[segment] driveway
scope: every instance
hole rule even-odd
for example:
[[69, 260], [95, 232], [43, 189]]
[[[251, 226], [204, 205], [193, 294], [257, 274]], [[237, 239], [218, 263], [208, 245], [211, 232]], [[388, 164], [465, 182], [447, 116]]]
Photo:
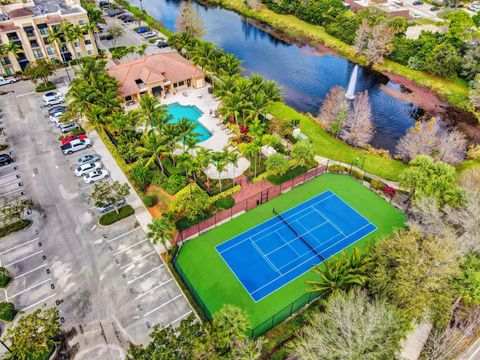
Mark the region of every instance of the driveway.
[[111, 174], [111, 178], [125, 181], [125, 177], [101, 141], [92, 133], [93, 148], [68, 156], [61, 154], [58, 140], [59, 132], [47, 118], [45, 109], [40, 109], [41, 95], [22, 89], [19, 96], [11, 93], [0, 96], [0, 106], [3, 110], [2, 126], [6, 128], [8, 139], [17, 161], [11, 166], [0, 170], [0, 193], [3, 198], [10, 196], [27, 196], [33, 199], [36, 209], [33, 214], [34, 223], [30, 228], [0, 239], [0, 262], [7, 267], [14, 279], [2, 296], [14, 303], [17, 308], [29, 312], [45, 304], [58, 307], [65, 329], [73, 331], [69, 343], [78, 359], [118, 359], [123, 357], [130, 342], [139, 343], [147, 342], [149, 329], [155, 324], [175, 326], [193, 311], [155, 249], [145, 235], [144, 227], [149, 220], [148, 213], [136, 194], [131, 194], [127, 200], [138, 214], [106, 228], [98, 225], [99, 214], [88, 199], [92, 187], [73, 175], [75, 159], [84, 154], [96, 152], [100, 154], [105, 167]]

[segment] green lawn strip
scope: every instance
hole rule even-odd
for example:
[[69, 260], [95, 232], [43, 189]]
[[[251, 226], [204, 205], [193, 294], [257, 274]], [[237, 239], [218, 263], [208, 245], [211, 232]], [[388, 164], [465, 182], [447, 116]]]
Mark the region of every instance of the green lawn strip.
[[206, 233], [199, 237], [185, 243], [178, 258], [178, 263], [193, 286], [211, 313], [215, 313], [225, 304], [234, 304], [245, 310], [249, 317], [252, 328], [259, 325], [303, 295], [306, 290], [305, 281], [316, 278], [310, 271], [306, 273], [278, 290], [256, 304], [217, 252], [215, 246], [252, 227], [272, 217], [272, 206], [279, 211], [286, 210], [329, 189], [333, 191], [346, 202], [376, 225], [378, 229], [368, 236], [358, 241], [355, 246], [363, 248], [369, 240], [377, 240], [386, 235], [391, 233], [394, 227], [402, 227], [404, 223], [404, 217], [402, 213], [356, 181], [345, 175], [325, 174], [278, 197], [228, 222], [221, 226]]
[[134, 210], [133, 209], [130, 205], [126, 205], [120, 208], [118, 213], [114, 210], [105, 214], [100, 217], [99, 221], [100, 225], [105, 226], [107, 226], [130, 216], [134, 214]]
[[[228, 9], [233, 10], [246, 16], [257, 20], [283, 32], [294, 40], [296, 39], [301, 40], [305, 37], [314, 42], [320, 42], [329, 48], [352, 61], [365, 66], [365, 61], [363, 57], [357, 55], [352, 46], [347, 44], [327, 33], [322, 26], [310, 24], [292, 15], [286, 15], [278, 14], [265, 7], [259, 11], [251, 10], [245, 7], [243, 0], [207, 0], [207, 2], [218, 4]], [[468, 94], [468, 86], [467, 82], [459, 78], [453, 79], [448, 79], [432, 75], [425, 72], [414, 70], [393, 61], [387, 60], [384, 64], [374, 68], [379, 71], [389, 71], [403, 76], [413, 81], [420, 86], [429, 88], [446, 100], [459, 107], [465, 109], [469, 109]]]
[[[341, 140], [334, 137], [323, 129], [311, 118], [299, 112], [285, 104], [278, 102], [268, 108], [268, 110], [274, 117], [288, 121], [296, 119], [300, 121], [300, 125], [302, 132], [313, 142], [315, 149], [315, 153], [323, 157], [339, 161], [350, 164], [358, 158], [363, 159], [363, 156], [366, 152], [360, 149], [352, 147]], [[364, 169], [368, 172], [383, 178], [391, 180], [398, 180], [399, 174], [408, 166], [397, 160], [384, 158], [371, 154], [367, 154]]]
[[458, 174], [462, 174], [464, 171], [476, 168], [480, 168], [480, 157], [479, 159], [467, 160], [463, 161], [463, 162], [456, 165], [457, 172]]
[[0, 237], [3, 237], [8, 235], [11, 233], [19, 231], [28, 227], [31, 223], [31, 221], [27, 219], [28, 220], [22, 220], [11, 223], [0, 228]]

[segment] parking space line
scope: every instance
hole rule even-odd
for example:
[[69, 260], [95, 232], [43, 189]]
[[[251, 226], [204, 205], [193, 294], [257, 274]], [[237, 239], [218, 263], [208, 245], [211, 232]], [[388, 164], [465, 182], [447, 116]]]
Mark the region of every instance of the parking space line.
[[141, 275], [140, 275], [133, 279], [127, 282], [127, 284], [128, 284], [132, 283], [141, 278], [165, 266], [164, 265], [164, 264], [161, 265], [156, 267]]
[[152, 252], [145, 255], [125, 265], [121, 267], [120, 268], [120, 269], [124, 269], [125, 267], [129, 267], [128, 266], [133, 264], [149, 256], [156, 253], [156, 251], [152, 251]]
[[18, 170], [17, 172], [16, 170], [15, 172], [7, 174], [0, 176], [0, 179], [5, 177], [19, 174]]
[[120, 238], [133, 232], [139, 229], [141, 229], [141, 227], [136, 227], [138, 228], [134, 228], [134, 229], [122, 234], [111, 239], [106, 242], [109, 243]]
[[92, 187], [93, 187], [94, 184], [91, 184], [83, 188], [80, 188], [81, 191], [88, 189]]
[[5, 265], [7, 267], [15, 264], [31, 257], [43, 252], [43, 250], [41, 250], [37, 251], [37, 252], [27, 256], [23, 258], [9, 264]]
[[192, 310], [189, 311], [183, 315], [176, 319], [170, 323], [164, 326], [163, 328], [165, 328], [172, 325], [178, 321], [179, 321], [186, 317], [192, 313]]
[[114, 253], [114, 256], [126, 251], [130, 250], [132, 248], [149, 240], [148, 238], [145, 239], [136, 243]]
[[18, 95], [16, 95], [17, 98], [33, 94], [35, 94], [35, 92], [27, 92], [29, 93], [25, 93]]
[[17, 189], [8, 193], [2, 194], [0, 194], [0, 196], [5, 196], [18, 192], [23, 190], [23, 188], [18, 188], [20, 189]]
[[17, 279], [35, 271], [43, 267], [46, 267], [47, 265], [48, 264], [44, 264], [36, 268], [26, 272], [22, 274], [15, 277], [14, 279]]
[[134, 299], [137, 300], [141, 298], [151, 292], [169, 283], [174, 279], [172, 278], [170, 278], [170, 279], [156, 286], [144, 293], [139, 295]]
[[8, 205], [12, 203], [14, 203], [21, 200], [22, 199], [26, 197], [27, 196], [23, 195], [14, 200], [4, 204], [2, 205]]
[[156, 311], [170, 303], [174, 301], [183, 295], [181, 292], [179, 295], [174, 298], [173, 298], [165, 303], [150, 311], [145, 314], [144, 313], [144, 318], [145, 317]]
[[42, 303], [55, 296], [56, 296], [56, 293], [53, 294], [37, 302], [22, 309], [22, 311], [25, 311], [35, 306], [40, 304], [41, 303]]
[[30, 287], [19, 292], [14, 295], [9, 296], [9, 299], [11, 299], [19, 295], [28, 291], [45, 283], [51, 280], [52, 279], [51, 277], [47, 279]]
[[39, 239], [38, 237], [33, 239], [8, 249], [1, 252], [0, 251], [0, 255], [2, 255], [8, 252], [16, 249], [30, 243], [38, 240]]
[[14, 180], [4, 184], [1, 184], [0, 187], [3, 187], [11, 185], [17, 183], [22, 182], [22, 180], [20, 179], [14, 179]]

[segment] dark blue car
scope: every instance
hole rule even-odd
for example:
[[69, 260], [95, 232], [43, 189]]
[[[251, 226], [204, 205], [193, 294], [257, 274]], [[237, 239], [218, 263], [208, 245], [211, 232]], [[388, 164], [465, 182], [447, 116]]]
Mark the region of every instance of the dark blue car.
[[139, 34], [145, 33], [148, 32], [148, 28], [146, 27], [141, 27], [139, 28], [135, 31]]

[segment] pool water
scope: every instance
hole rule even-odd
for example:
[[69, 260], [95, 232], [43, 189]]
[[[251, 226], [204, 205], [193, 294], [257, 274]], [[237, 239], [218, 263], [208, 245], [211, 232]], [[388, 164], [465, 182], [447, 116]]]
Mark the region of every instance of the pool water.
[[193, 105], [189, 106], [182, 105], [178, 103], [174, 103], [167, 106], [168, 112], [170, 114], [173, 116], [171, 123], [176, 123], [182, 118], [186, 118], [192, 121], [196, 125], [195, 132], [199, 134], [197, 137], [200, 142], [205, 141], [213, 135], [197, 120], [203, 115], [202, 111]]

